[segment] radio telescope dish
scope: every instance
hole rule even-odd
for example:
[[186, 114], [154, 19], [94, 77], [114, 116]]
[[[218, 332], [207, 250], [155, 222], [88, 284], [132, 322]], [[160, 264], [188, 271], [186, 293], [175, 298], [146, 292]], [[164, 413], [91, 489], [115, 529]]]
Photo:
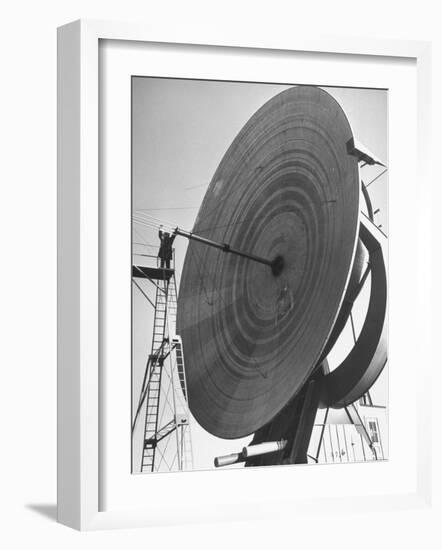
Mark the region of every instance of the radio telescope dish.
[[238, 250], [276, 261], [272, 267], [223, 252], [190, 240], [182, 273], [177, 315], [177, 331], [181, 336], [186, 357], [187, 384], [190, 409], [197, 420], [210, 433], [223, 438], [237, 438], [251, 434], [274, 418], [300, 389], [318, 364], [335, 327], [347, 289], [353, 280], [359, 280], [360, 260], [363, 248], [358, 244], [360, 185], [357, 157], [348, 153], [347, 145], [353, 137], [349, 123], [341, 107], [328, 93], [316, 87], [300, 86], [286, 90], [269, 101], [251, 117], [230, 146], [214, 175], [198, 213], [193, 232], [208, 239], [227, 243]]

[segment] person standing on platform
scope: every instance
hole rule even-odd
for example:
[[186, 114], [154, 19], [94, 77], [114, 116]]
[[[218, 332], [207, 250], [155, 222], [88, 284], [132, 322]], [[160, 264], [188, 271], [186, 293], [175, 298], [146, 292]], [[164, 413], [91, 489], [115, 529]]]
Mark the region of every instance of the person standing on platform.
[[175, 234], [171, 235], [167, 232], [163, 232], [162, 229], [163, 226], [161, 225], [158, 233], [160, 241], [160, 248], [158, 254], [159, 259], [160, 257], [160, 267], [170, 269], [170, 263], [172, 259], [173, 254], [172, 245], [176, 235]]

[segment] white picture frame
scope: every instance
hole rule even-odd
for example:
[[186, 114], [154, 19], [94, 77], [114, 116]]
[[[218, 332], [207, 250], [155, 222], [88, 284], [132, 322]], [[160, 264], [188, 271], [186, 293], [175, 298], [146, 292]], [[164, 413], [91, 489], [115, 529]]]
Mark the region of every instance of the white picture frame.
[[[430, 44], [425, 42], [373, 40], [351, 37], [281, 37], [278, 43], [267, 44], [265, 39], [250, 43], [233, 36], [209, 45], [206, 37], [174, 33], [170, 36], [159, 36], [145, 26], [118, 22], [76, 21], [60, 28], [58, 32], [58, 340], [58, 522], [81, 530], [158, 525], [162, 524], [261, 517], [266, 495], [252, 506], [238, 497], [231, 509], [222, 513], [199, 500], [197, 487], [185, 512], [177, 506], [166, 513], [164, 507], [122, 508], [103, 511], [100, 501], [100, 484], [102, 480], [100, 469], [100, 319], [100, 253], [99, 100], [99, 40], [175, 44], [179, 50], [179, 45], [208, 45], [212, 48], [229, 47], [232, 53], [249, 48], [284, 52], [291, 51], [357, 56], [373, 56], [414, 59], [417, 65], [418, 159], [419, 186], [416, 191], [416, 201], [419, 240], [426, 245], [421, 249], [417, 285], [411, 292], [419, 293], [419, 312], [422, 316], [419, 339], [427, 351], [427, 360], [421, 363], [421, 375], [416, 386], [417, 411], [416, 424], [418, 443], [416, 447], [416, 490], [408, 494], [396, 493], [337, 499], [332, 505], [344, 514], [357, 505], [366, 511], [427, 506], [431, 500], [431, 439], [428, 423], [431, 413], [431, 402], [424, 386], [429, 386], [433, 353], [431, 338], [431, 254], [431, 221], [424, 204], [431, 204], [432, 190], [429, 173], [430, 122], [431, 108], [429, 93], [431, 54]], [[284, 503], [292, 515], [297, 510], [309, 513], [330, 507], [330, 500], [317, 498], [294, 503], [289, 495]]]

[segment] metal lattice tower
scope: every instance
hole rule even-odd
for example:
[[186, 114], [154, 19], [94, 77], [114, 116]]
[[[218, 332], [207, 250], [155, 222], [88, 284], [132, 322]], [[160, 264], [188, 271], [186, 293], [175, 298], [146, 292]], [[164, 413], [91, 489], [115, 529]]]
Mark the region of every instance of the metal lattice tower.
[[[175, 272], [172, 262], [172, 268], [133, 266], [133, 282], [154, 309], [151, 352], [148, 357], [133, 426], [133, 432], [139, 419], [144, 418], [143, 430], [142, 451], [139, 471], [143, 473], [147, 472], [192, 470], [193, 459], [183, 351], [180, 337], [175, 334], [177, 299]], [[149, 281], [155, 288], [154, 302], [135, 279]]]

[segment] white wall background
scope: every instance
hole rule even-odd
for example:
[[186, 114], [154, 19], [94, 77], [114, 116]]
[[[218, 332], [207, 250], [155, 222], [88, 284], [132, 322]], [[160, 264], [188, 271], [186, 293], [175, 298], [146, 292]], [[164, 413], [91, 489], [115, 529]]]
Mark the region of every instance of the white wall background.
[[[299, 29], [317, 34], [343, 34], [433, 40], [434, 153], [439, 158], [441, 114], [439, 98], [442, 81], [442, 46], [440, 2], [430, 0], [393, 2], [378, 0], [362, 3], [344, 0], [306, 2], [275, 0], [269, 2], [226, 0], [214, 2], [169, 0], [162, 3], [149, 0], [76, 0], [30, 2], [18, 0], [3, 7], [1, 31], [0, 142], [1, 197], [0, 232], [1, 237], [0, 306], [1, 315], [0, 466], [1, 515], [0, 544], [3, 548], [95, 548], [107, 545], [108, 549], [124, 547], [203, 548], [277, 547], [342, 548], [350, 543], [360, 548], [439, 548], [442, 538], [440, 531], [441, 461], [440, 426], [436, 410], [433, 426], [435, 437], [435, 478], [439, 508], [425, 511], [403, 511], [385, 515], [355, 515], [345, 520], [335, 515], [321, 519], [321, 525], [312, 517], [294, 518], [290, 526], [274, 522], [195, 526], [126, 531], [79, 534], [55, 523], [56, 379], [56, 27], [79, 17], [142, 21], [166, 32], [175, 28], [204, 29], [209, 40], [216, 42], [217, 37], [268, 37], [269, 42], [281, 34], [291, 35]], [[441, 279], [440, 260], [434, 277]], [[435, 400], [440, 390], [433, 387]]]

